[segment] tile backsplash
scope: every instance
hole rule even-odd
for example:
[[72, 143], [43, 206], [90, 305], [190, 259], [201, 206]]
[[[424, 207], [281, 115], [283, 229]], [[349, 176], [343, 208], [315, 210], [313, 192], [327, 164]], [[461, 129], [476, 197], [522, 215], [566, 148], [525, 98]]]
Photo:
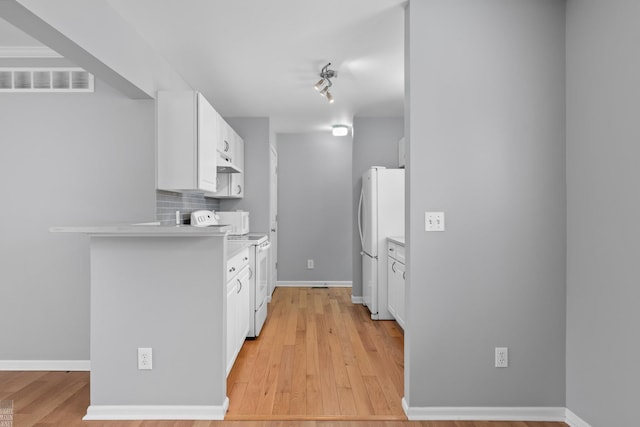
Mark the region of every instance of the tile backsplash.
[[219, 200], [204, 197], [203, 193], [177, 193], [159, 190], [156, 190], [156, 204], [157, 220], [164, 225], [171, 225], [176, 223], [176, 211], [180, 211], [182, 225], [183, 224], [189, 223], [191, 211], [203, 209], [210, 210], [219, 210], [220, 206]]

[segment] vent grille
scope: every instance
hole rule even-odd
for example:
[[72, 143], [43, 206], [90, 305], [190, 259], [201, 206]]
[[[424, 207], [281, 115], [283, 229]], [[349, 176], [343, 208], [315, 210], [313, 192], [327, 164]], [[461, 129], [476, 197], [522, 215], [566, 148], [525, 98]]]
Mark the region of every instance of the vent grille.
[[8, 68], [4, 67], [0, 69], [0, 92], [90, 92], [94, 92], [94, 76], [81, 68]]

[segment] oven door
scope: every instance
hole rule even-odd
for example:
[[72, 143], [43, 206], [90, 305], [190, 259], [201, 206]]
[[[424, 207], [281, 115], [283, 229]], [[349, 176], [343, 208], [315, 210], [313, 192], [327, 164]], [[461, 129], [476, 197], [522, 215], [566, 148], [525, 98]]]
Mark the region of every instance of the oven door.
[[269, 257], [270, 248], [271, 244], [269, 242], [259, 245], [256, 249], [256, 280], [255, 284], [256, 288], [255, 293], [255, 308], [254, 326], [255, 336], [258, 336], [267, 316], [268, 277]]

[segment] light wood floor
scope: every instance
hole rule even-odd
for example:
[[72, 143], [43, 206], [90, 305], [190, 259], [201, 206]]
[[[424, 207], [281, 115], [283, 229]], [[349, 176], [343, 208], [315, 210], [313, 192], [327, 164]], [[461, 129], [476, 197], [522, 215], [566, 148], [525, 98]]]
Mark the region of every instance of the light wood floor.
[[[0, 371], [0, 400], [12, 400], [14, 408], [14, 427], [286, 427], [566, 427], [565, 423], [535, 422], [493, 422], [373, 420], [377, 417], [397, 418], [402, 386], [402, 332], [394, 322], [371, 322], [365, 307], [351, 305], [348, 289], [280, 289], [274, 295], [269, 320], [259, 340], [247, 342], [228, 380], [231, 404], [229, 418], [246, 416], [246, 421], [81, 421], [89, 404], [89, 372], [74, 372]], [[253, 383], [250, 375], [261, 372], [264, 380]], [[306, 415], [320, 413], [315, 420], [302, 420]], [[256, 415], [258, 408], [264, 409], [264, 415]]]
[[403, 393], [403, 333], [395, 321], [372, 321], [366, 307], [352, 304], [350, 288], [277, 288], [269, 307], [270, 313], [259, 339], [246, 341], [228, 378], [227, 385], [230, 407], [225, 420], [309, 419], [353, 419], [406, 420], [401, 404]]

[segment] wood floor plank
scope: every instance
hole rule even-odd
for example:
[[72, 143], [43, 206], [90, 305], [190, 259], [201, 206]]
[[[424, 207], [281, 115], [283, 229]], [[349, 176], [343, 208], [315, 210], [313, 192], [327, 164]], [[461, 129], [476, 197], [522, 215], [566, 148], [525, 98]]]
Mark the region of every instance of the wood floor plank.
[[[296, 336], [296, 342], [294, 350], [293, 369], [291, 387], [291, 393], [290, 414], [295, 415], [307, 415], [307, 383], [306, 352], [306, 325], [304, 329], [298, 329]], [[306, 320], [306, 316], [301, 316], [298, 317]]]
[[315, 375], [307, 375], [306, 388], [306, 395], [307, 399], [306, 404], [306, 415], [310, 416], [316, 414], [325, 414], [322, 396], [319, 376]]
[[340, 415], [340, 407], [337, 398], [338, 397], [334, 372], [333, 361], [331, 355], [330, 346], [328, 340], [328, 328], [326, 324], [326, 317], [324, 315], [316, 315], [316, 325], [318, 340], [318, 356], [320, 371], [320, 385], [323, 402], [324, 415]]
[[359, 368], [355, 365], [350, 365], [346, 367], [348, 372], [356, 406], [357, 414], [362, 415], [371, 416], [375, 414], [374, 409], [366, 389], [365, 383]]

